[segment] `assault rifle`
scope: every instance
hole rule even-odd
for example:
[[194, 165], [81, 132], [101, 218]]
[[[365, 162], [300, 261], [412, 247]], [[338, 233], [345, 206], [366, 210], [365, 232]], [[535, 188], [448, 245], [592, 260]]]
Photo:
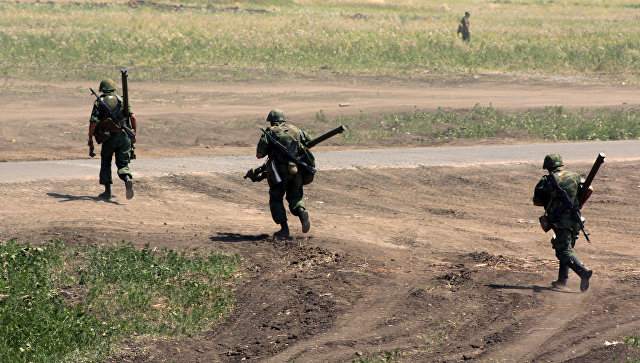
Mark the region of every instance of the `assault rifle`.
[[[558, 193], [564, 204], [561, 210], [563, 212], [568, 209], [575, 221], [579, 223], [580, 228], [586, 239], [590, 243], [589, 233], [586, 233], [582, 217], [581, 216], [579, 206], [575, 206], [570, 200], [566, 191], [560, 187], [560, 186], [552, 171], [550, 171], [548, 175], [548, 179], [552, 184]], [[579, 201], [583, 203], [587, 192], [594, 178], [605, 158], [605, 154], [600, 152], [587, 178], [578, 192]]]
[[[310, 141], [305, 144], [307, 148], [311, 148], [324, 141], [334, 136], [343, 132], [347, 129], [345, 125], [340, 125], [340, 126], [324, 134], [317, 137]], [[266, 168], [268, 167], [266, 163], [258, 167], [249, 170], [244, 177], [244, 179], [248, 178], [254, 182], [258, 182], [266, 178], [267, 178]], [[270, 136], [265, 131], [261, 129], [269, 138]], [[311, 173], [315, 175], [315, 172]]]
[[112, 120], [127, 133], [130, 137], [133, 137], [137, 134], [123, 123], [125, 118], [119, 118], [104, 102], [96, 93], [92, 88], [90, 88], [91, 92], [96, 98], [99, 103], [99, 105], [104, 111], [108, 113]]

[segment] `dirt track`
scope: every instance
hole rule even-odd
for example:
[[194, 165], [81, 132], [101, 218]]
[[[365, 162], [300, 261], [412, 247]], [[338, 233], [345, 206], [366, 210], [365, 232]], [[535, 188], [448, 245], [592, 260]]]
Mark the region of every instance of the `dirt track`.
[[[596, 192], [583, 211], [594, 243], [588, 244], [581, 237], [575, 250], [587, 266], [596, 270], [588, 293], [579, 294], [576, 275], [571, 275], [567, 291], [550, 290], [549, 284], [556, 276], [556, 261], [548, 239], [535, 222], [541, 211], [530, 204], [532, 188], [542, 174], [539, 162], [485, 165], [321, 171], [315, 182], [306, 189], [306, 199], [311, 215], [312, 231], [304, 236], [293, 219], [293, 240], [278, 242], [267, 236], [276, 229], [269, 216], [266, 184], [253, 184], [241, 178], [242, 173], [194, 174], [136, 178], [136, 198], [127, 202], [121, 184], [114, 187], [116, 198], [107, 203], [94, 197], [101, 191], [95, 180], [82, 179], [1, 184], [0, 241], [13, 237], [36, 243], [52, 238], [61, 238], [71, 245], [102, 243], [124, 239], [136, 244], [178, 249], [200, 247], [241, 253], [245, 259], [243, 274], [234, 290], [238, 306], [215, 330], [184, 340], [131, 339], [126, 341], [114, 361], [239, 361], [246, 359], [265, 361], [349, 361], [374, 352], [399, 350], [406, 361], [561, 361], [572, 359], [582, 362], [610, 360], [614, 357], [640, 356], [640, 352], [623, 345], [604, 347], [604, 341], [613, 341], [640, 331], [640, 267], [638, 260], [640, 161], [606, 161], [594, 184]], [[33, 123], [45, 109], [35, 101], [27, 100]], [[205, 126], [190, 112], [181, 112], [176, 119]], [[568, 168], [585, 173], [590, 165], [566, 160]], [[33, 155], [27, 146], [17, 143], [12, 155]], [[236, 153], [244, 148], [226, 150], [201, 149], [205, 152]]]

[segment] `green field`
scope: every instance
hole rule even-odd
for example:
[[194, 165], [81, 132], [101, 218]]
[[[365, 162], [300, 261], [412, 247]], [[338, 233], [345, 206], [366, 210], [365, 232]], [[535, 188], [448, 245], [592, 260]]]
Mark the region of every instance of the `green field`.
[[[99, 80], [105, 72], [125, 66], [135, 71], [138, 80], [203, 80], [295, 77], [299, 76], [324, 77], [343, 74], [409, 77], [456, 76], [475, 73], [524, 75], [536, 77], [581, 77], [637, 83], [640, 69], [640, 29], [637, 25], [640, 8], [639, 0], [498, 0], [483, 2], [472, 1], [356, 0], [310, 1], [275, 0], [235, 1], [148, 1], [114, 1], [106, 3], [89, 1], [0, 2], [0, 75], [41, 80]], [[472, 41], [467, 45], [455, 36], [457, 25], [465, 10], [472, 11]]]
[[233, 279], [240, 260], [238, 255], [228, 256], [212, 252], [203, 256], [198, 251], [180, 252], [165, 249], [158, 252], [148, 246], [138, 250], [130, 244], [123, 243], [111, 246], [88, 246], [71, 249], [58, 239], [37, 247], [11, 240], [5, 242], [0, 241], [0, 320], [0, 362], [48, 362], [99, 361], [113, 353], [113, 345], [123, 338], [137, 335], [168, 336], [182, 336], [211, 328], [232, 305], [234, 301], [225, 282]]

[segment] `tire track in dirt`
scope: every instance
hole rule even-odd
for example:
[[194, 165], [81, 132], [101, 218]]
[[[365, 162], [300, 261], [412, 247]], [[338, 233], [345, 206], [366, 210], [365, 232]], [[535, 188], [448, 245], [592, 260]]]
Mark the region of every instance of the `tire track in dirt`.
[[508, 347], [499, 351], [489, 355], [490, 360], [505, 362], [526, 362], [530, 361], [539, 355], [545, 342], [546, 342], [559, 332], [571, 330], [571, 327], [567, 327], [580, 313], [575, 307], [583, 302], [585, 298], [582, 294], [566, 290], [561, 290], [554, 294], [549, 304], [549, 308], [544, 312], [545, 316], [536, 324], [530, 327], [522, 339], [509, 343]]

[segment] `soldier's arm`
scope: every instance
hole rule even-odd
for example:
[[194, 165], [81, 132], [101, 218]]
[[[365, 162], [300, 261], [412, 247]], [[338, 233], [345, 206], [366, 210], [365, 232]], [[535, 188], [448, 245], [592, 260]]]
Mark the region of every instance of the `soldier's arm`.
[[547, 199], [545, 195], [545, 184], [546, 176], [539, 181], [534, 190], [533, 203], [534, 206], [540, 206], [544, 207], [546, 205], [545, 200]]
[[256, 153], [256, 157], [259, 159], [263, 158], [268, 155], [268, 141], [266, 137], [263, 133], [258, 143]]
[[92, 140], [94, 133], [96, 125], [96, 122], [90, 121], [89, 125], [88, 134], [88, 146], [92, 146], [93, 144], [93, 140]]

